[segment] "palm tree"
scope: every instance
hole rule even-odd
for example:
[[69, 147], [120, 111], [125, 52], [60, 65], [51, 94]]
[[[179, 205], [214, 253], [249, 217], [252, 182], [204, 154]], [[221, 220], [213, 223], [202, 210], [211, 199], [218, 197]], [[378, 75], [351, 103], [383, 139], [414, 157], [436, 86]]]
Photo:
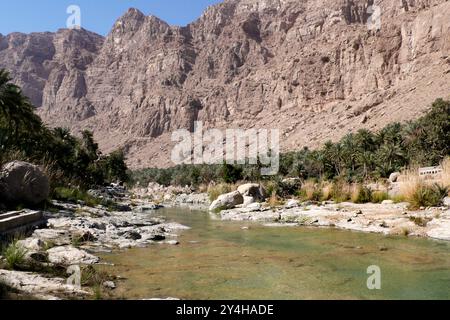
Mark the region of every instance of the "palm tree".
[[373, 169], [373, 168], [375, 161], [375, 155], [373, 152], [369, 151], [359, 151], [357, 155], [357, 159], [358, 165], [362, 166], [363, 170], [363, 178], [367, 178], [369, 174]]
[[386, 176], [391, 173], [399, 169], [403, 165], [405, 164], [404, 153], [403, 149], [399, 145], [395, 144], [384, 144], [379, 149], [376, 154], [378, 162], [378, 167], [383, 168], [383, 176]]
[[42, 123], [39, 117], [34, 112], [33, 107], [27, 97], [25, 97], [19, 87], [11, 83], [11, 79], [8, 72], [3, 69], [0, 69], [0, 113], [4, 120], [7, 130], [9, 133], [7, 141], [14, 137], [15, 143], [18, 143], [21, 129], [31, 135], [34, 135], [42, 129]]

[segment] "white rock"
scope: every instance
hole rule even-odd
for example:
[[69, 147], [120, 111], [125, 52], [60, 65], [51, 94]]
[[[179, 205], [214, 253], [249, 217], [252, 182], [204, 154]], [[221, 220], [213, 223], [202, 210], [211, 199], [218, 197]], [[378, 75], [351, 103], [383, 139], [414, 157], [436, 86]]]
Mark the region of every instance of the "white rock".
[[41, 240], [37, 238], [28, 238], [24, 240], [19, 240], [17, 243], [18, 245], [27, 250], [36, 252], [42, 250], [44, 247], [45, 243]]
[[238, 188], [239, 193], [246, 197], [250, 197], [254, 199], [254, 201], [264, 201], [266, 197], [266, 192], [263, 187], [259, 184], [248, 183], [240, 186]]
[[450, 207], [450, 197], [445, 197], [443, 200], [443, 205], [447, 207]]
[[400, 174], [399, 172], [395, 172], [391, 174], [389, 178], [389, 181], [393, 183], [397, 182], [398, 178], [399, 178]]
[[35, 296], [39, 298], [52, 299], [56, 299], [58, 294], [85, 296], [89, 295], [89, 293], [75, 286], [66, 284], [66, 280], [61, 278], [47, 278], [42, 276], [27, 272], [0, 270], [0, 281], [21, 292]]
[[380, 204], [385, 205], [389, 205], [394, 204], [394, 201], [392, 200], [385, 200]]
[[294, 199], [291, 199], [286, 203], [285, 208], [290, 209], [290, 208], [294, 208], [298, 207], [300, 203], [299, 201]]
[[257, 211], [261, 210], [262, 204], [260, 203], [254, 202], [256, 203], [252, 203], [246, 206], [244, 211], [246, 212], [250, 212]]
[[78, 249], [72, 246], [62, 246], [60, 247], [55, 247], [47, 250], [48, 258], [51, 263], [58, 264], [66, 265], [83, 264], [94, 264], [99, 262], [99, 258], [86, 252], [86, 251]]
[[209, 209], [210, 211], [214, 211], [220, 209], [230, 209], [235, 207], [236, 205], [243, 204], [244, 200], [243, 196], [242, 195], [239, 191], [235, 191], [230, 193], [224, 194], [218, 197], [218, 199], [214, 201], [211, 205]]
[[245, 207], [255, 202], [255, 199], [253, 197], [247, 196], [242, 197], [244, 198], [244, 202], [243, 202], [242, 206]]
[[103, 287], [108, 288], [106, 289], [110, 289], [112, 290], [116, 288], [116, 284], [112, 281], [106, 281], [102, 283]]
[[428, 236], [435, 239], [450, 241], [450, 220], [446, 219], [444, 220], [434, 220], [430, 223], [427, 225], [431, 227], [431, 229], [427, 233]]

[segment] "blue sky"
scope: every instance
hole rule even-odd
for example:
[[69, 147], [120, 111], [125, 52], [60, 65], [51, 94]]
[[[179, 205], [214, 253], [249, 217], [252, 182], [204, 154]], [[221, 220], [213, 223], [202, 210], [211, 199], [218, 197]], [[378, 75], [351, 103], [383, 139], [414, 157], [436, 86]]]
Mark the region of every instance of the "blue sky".
[[142, 11], [147, 15], [152, 14], [173, 25], [185, 25], [193, 21], [198, 18], [207, 6], [221, 2], [221, 0], [0, 0], [0, 32], [4, 35], [13, 32], [23, 32], [28, 33], [32, 32], [55, 31], [60, 28], [65, 28], [67, 19], [69, 16], [66, 12], [69, 5], [78, 5], [81, 10], [81, 26], [86, 29], [100, 34], [105, 35], [109, 32], [116, 19], [126, 12], [127, 8], [134, 7]]

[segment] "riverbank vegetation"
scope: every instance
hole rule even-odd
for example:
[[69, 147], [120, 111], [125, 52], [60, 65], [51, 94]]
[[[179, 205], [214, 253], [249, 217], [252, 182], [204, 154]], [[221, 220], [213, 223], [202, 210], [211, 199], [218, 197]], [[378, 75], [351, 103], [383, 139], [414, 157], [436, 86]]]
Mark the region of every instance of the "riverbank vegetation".
[[[423, 166], [437, 166], [445, 157], [450, 155], [450, 102], [438, 98], [432, 105], [430, 111], [419, 119], [405, 123], [391, 123], [376, 133], [363, 129], [355, 133], [346, 134], [339, 142], [328, 141], [322, 148], [316, 150], [304, 149], [280, 155], [280, 169], [278, 174], [274, 176], [260, 176], [260, 165], [182, 165], [166, 169], [151, 168], [132, 172], [132, 183], [136, 185], [145, 186], [150, 182], [155, 182], [165, 186], [172, 185], [189, 185], [197, 188], [212, 183], [234, 183], [241, 181], [263, 182], [268, 181], [279, 183], [285, 178], [299, 178], [305, 181], [309, 181], [310, 186], [303, 190], [303, 197], [308, 199], [327, 198], [340, 198], [348, 200], [353, 197], [357, 199], [356, 190], [364, 199], [370, 196], [361, 194], [367, 191], [363, 189], [353, 190], [342, 189], [339, 185], [344, 183], [354, 185], [369, 181], [379, 181], [388, 178], [391, 173], [409, 168]], [[329, 191], [322, 195], [312, 190], [311, 185], [333, 183], [336, 187], [329, 186]], [[387, 196], [377, 193], [369, 198], [378, 202]]]
[[103, 185], [112, 182], [128, 180], [127, 170], [124, 153], [120, 150], [107, 155], [101, 153], [92, 133], [84, 130], [79, 137], [72, 135], [68, 129], [62, 128], [47, 128], [36, 113], [28, 98], [24, 96], [19, 87], [11, 83], [8, 72], [0, 69], [0, 166], [10, 161], [21, 160], [42, 166], [45, 170], [50, 179], [52, 189], [64, 186], [71, 186], [85, 190], [97, 186]]
[[[287, 181], [259, 181], [267, 193], [268, 199], [268, 203], [282, 203], [284, 198], [284, 200], [292, 198], [297, 199], [302, 202], [309, 201], [316, 202], [333, 201], [337, 203], [350, 202], [361, 204], [366, 203], [381, 203], [386, 200], [391, 200], [396, 203], [403, 202], [410, 202], [410, 209], [418, 209], [422, 207], [438, 206], [442, 201], [450, 193], [450, 157], [447, 157], [440, 165], [443, 171], [436, 179], [425, 180], [419, 176], [418, 169], [405, 169], [400, 175], [402, 181], [398, 183], [398, 191], [394, 194], [389, 195], [388, 191], [389, 183], [387, 179], [377, 183], [349, 182], [344, 179], [325, 180], [321, 179], [309, 179], [301, 181], [297, 184]], [[202, 186], [197, 190], [200, 192], [207, 192], [211, 201], [216, 200], [219, 195], [237, 190], [239, 183], [229, 184], [223, 183], [211, 184], [206, 187]]]
[[[439, 99], [433, 103], [429, 112], [420, 118], [403, 124], [393, 123], [376, 132], [361, 130], [347, 135], [337, 142], [326, 142], [322, 148], [316, 150], [304, 149], [280, 155], [280, 170], [276, 176], [260, 176], [260, 165], [182, 165], [166, 169], [150, 168], [133, 172], [131, 178], [132, 184], [145, 187], [149, 182], [155, 182], [164, 186], [175, 185], [183, 186], [187, 185], [209, 194], [210, 200], [215, 200], [221, 194], [236, 190], [237, 183], [256, 182], [263, 184], [273, 202], [290, 197], [294, 197], [302, 201], [325, 201], [365, 203], [380, 203], [387, 199], [396, 202], [409, 201], [414, 208], [438, 205], [448, 193], [450, 185], [450, 129], [450, 101]], [[441, 180], [431, 184], [423, 181], [418, 174], [418, 167], [442, 165], [443, 171]], [[390, 196], [387, 191], [388, 178], [394, 172], [403, 171], [404, 180], [400, 192]], [[290, 177], [301, 181], [300, 185], [285, 183]], [[382, 186], [379, 190], [367, 186], [375, 183]]]

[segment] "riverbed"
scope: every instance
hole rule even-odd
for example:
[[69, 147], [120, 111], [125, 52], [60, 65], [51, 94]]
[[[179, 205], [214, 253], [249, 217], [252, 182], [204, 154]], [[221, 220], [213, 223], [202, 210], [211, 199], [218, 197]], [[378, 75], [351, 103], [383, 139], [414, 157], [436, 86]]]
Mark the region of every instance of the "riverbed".
[[[108, 267], [108, 271], [123, 277], [114, 293], [117, 298], [128, 299], [166, 298], [171, 297], [182, 299], [450, 299], [450, 242], [355, 232], [327, 228], [289, 227], [265, 227], [256, 223], [222, 221], [205, 212], [185, 209], [163, 209], [150, 213], [191, 227], [180, 234], [178, 246], [153, 245], [147, 248], [138, 248], [102, 255], [104, 262], [114, 263], [114, 267]], [[367, 289], [368, 266], [378, 265], [381, 270], [381, 290], [371, 290]]]

